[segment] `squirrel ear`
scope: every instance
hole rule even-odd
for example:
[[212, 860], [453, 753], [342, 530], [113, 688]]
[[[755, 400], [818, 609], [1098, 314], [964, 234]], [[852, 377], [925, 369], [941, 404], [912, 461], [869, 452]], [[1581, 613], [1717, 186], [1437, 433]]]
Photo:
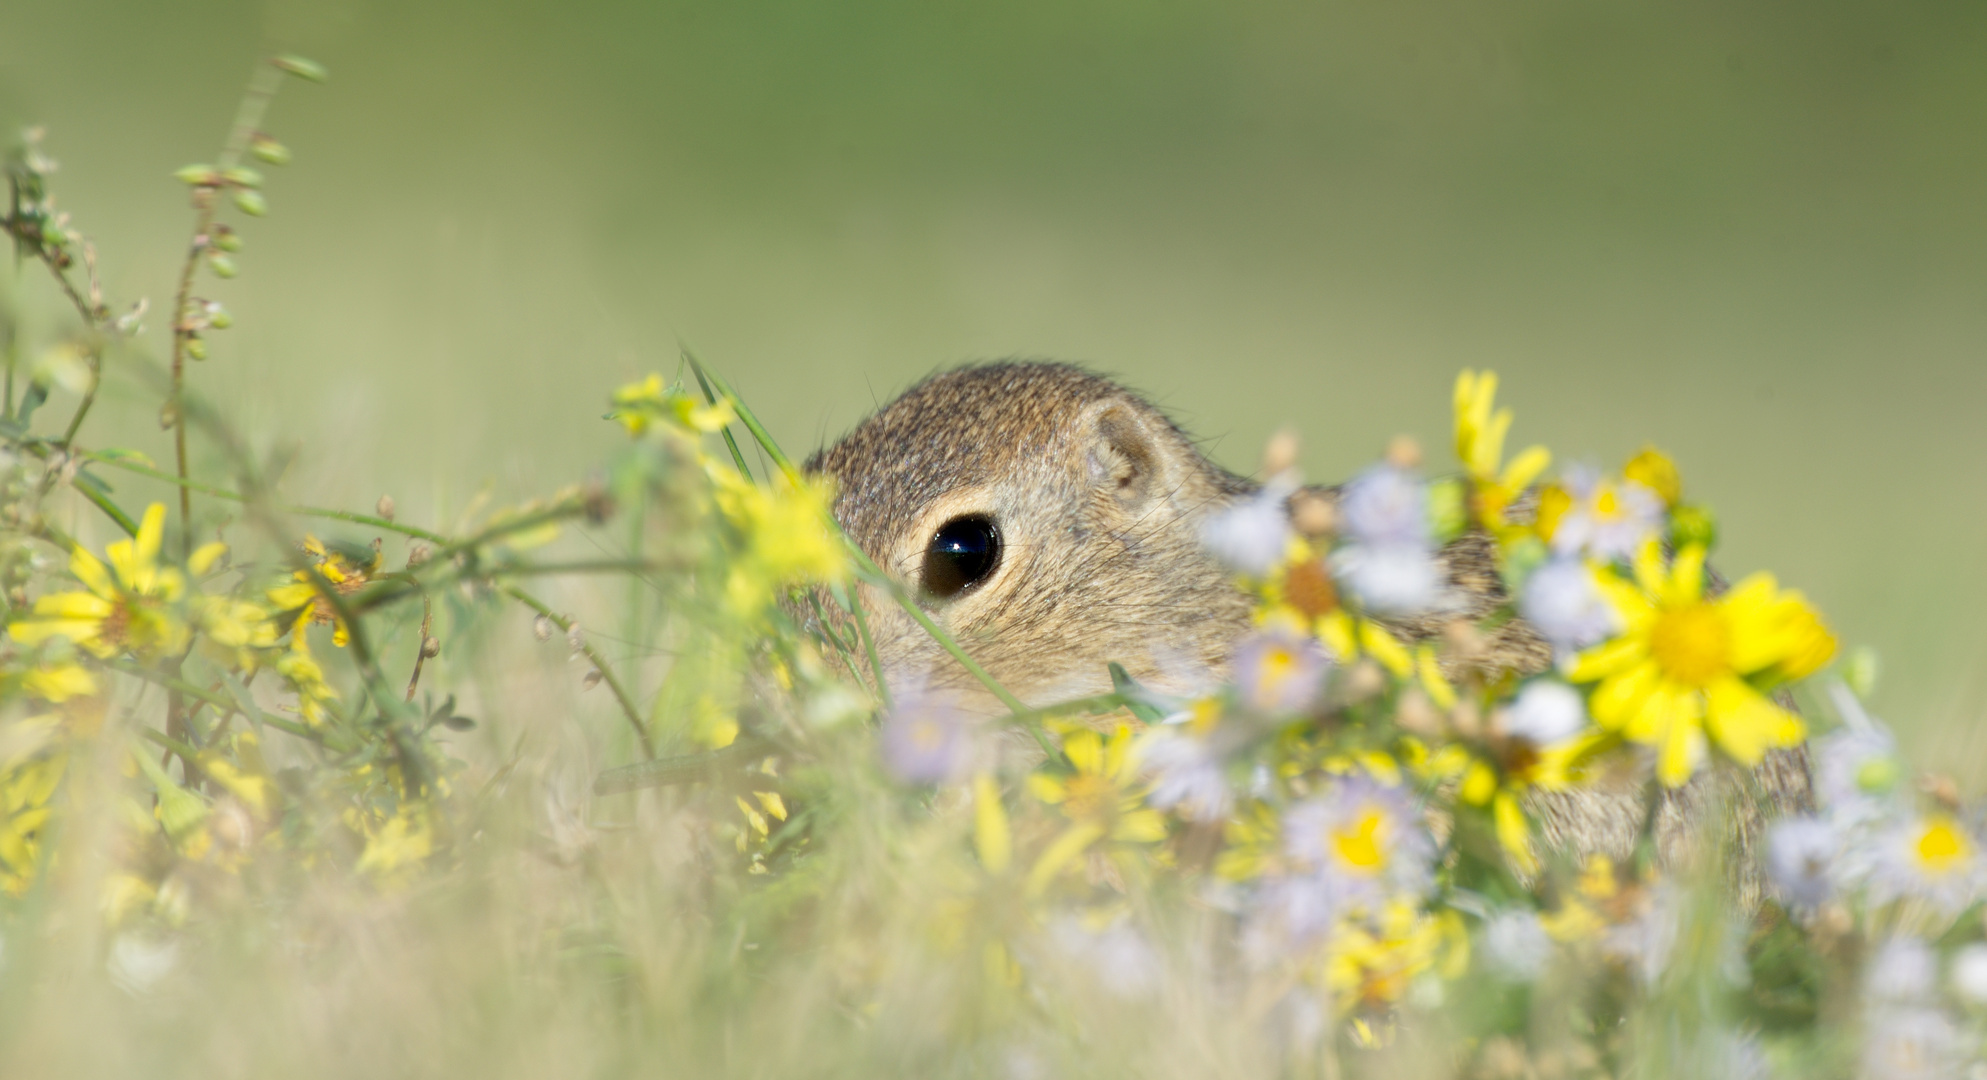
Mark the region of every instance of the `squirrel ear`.
[[1121, 404], [1110, 404], [1096, 413], [1093, 420], [1096, 437], [1089, 455], [1090, 474], [1104, 492], [1130, 508], [1142, 507], [1168, 490], [1169, 465], [1166, 446], [1156, 434], [1149, 419]]

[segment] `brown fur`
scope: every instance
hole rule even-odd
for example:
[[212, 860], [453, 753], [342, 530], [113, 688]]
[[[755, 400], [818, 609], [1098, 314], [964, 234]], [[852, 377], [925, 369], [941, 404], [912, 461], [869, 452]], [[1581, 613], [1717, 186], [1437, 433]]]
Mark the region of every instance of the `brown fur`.
[[[958, 515], [984, 512], [999, 522], [1004, 561], [983, 586], [929, 610], [988, 672], [1026, 702], [1038, 706], [1111, 689], [1105, 664], [1117, 660], [1141, 683], [1187, 692], [1224, 676], [1230, 647], [1249, 625], [1252, 603], [1198, 541], [1204, 519], [1259, 488], [1207, 460], [1184, 433], [1146, 400], [1108, 379], [1063, 364], [1007, 362], [959, 369], [928, 377], [806, 465], [837, 480], [836, 516], [855, 541], [884, 569], [914, 588], [924, 546], [938, 526]], [[1663, 847], [1673, 857], [1708, 801], [1733, 801], [1738, 847], [1748, 851], [1768, 809], [1807, 805], [1809, 785], [1804, 755], [1775, 754], [1754, 773], [1763, 802], [1744, 786], [1716, 789], [1703, 780], [1667, 797], [1661, 816]], [[1627, 855], [1645, 815], [1640, 789], [1630, 784], [1535, 799], [1548, 842], [1571, 851]], [[895, 604], [865, 588], [862, 600], [892, 687], [923, 685], [957, 693], [991, 714], [999, 705]], [[1451, 542], [1442, 555], [1459, 610], [1395, 624], [1411, 640], [1435, 639], [1454, 617], [1482, 618], [1505, 602], [1493, 541], [1478, 531]], [[1452, 677], [1540, 673], [1551, 664], [1550, 648], [1528, 624], [1514, 619], [1495, 630], [1471, 664], [1447, 663]], [[1747, 871], [1743, 886], [1756, 894], [1756, 880]]]

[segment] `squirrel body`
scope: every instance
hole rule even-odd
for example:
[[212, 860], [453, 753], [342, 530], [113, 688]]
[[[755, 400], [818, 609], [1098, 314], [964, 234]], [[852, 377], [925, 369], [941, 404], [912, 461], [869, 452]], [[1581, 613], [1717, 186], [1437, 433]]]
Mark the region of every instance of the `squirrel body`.
[[[1200, 540], [1207, 518], [1259, 493], [1262, 487], [1209, 461], [1182, 430], [1149, 401], [1115, 382], [1069, 364], [1002, 361], [943, 372], [915, 385], [806, 464], [837, 482], [834, 514], [850, 537], [886, 571], [920, 595], [927, 610], [991, 676], [1034, 708], [1112, 690], [1107, 664], [1117, 662], [1138, 682], [1163, 692], [1191, 695], [1224, 679], [1231, 647], [1250, 627], [1254, 603]], [[1747, 784], [1719, 783], [1708, 775], [1665, 796], [1658, 818], [1659, 850], [1674, 858], [1716, 801], [1728, 805], [1737, 848], [1747, 851], [1773, 811], [1809, 806], [1806, 756], [1798, 750], [1771, 753]], [[891, 599], [865, 586], [859, 592], [887, 680], [895, 692], [939, 691], [990, 715], [1006, 710]], [[1647, 811], [1642, 787], [1626, 779], [1600, 788], [1533, 797], [1547, 844], [1576, 853], [1630, 854]], [[1507, 601], [1492, 539], [1471, 530], [1440, 552], [1450, 603], [1441, 613], [1388, 621], [1409, 642], [1436, 639], [1454, 619], [1479, 620]], [[1510, 619], [1467, 652], [1443, 660], [1450, 675], [1535, 675], [1550, 668], [1551, 648], [1523, 619]], [[1739, 873], [1742, 890], [1756, 898], [1757, 876], [1748, 868]]]

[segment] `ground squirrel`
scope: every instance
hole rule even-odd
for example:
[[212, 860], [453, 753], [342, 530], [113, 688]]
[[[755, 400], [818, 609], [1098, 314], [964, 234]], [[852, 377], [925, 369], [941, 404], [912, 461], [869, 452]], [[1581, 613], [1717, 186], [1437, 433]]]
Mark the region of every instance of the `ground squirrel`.
[[[835, 515], [856, 544], [907, 586], [988, 672], [1024, 701], [1037, 706], [1112, 689], [1107, 663], [1120, 662], [1137, 681], [1161, 691], [1190, 692], [1223, 676], [1231, 646], [1249, 628], [1252, 601], [1200, 542], [1202, 521], [1260, 488], [1208, 461], [1186, 434], [1147, 400], [1107, 379], [1065, 364], [1005, 362], [946, 371], [917, 384], [806, 464], [837, 482]], [[889, 682], [940, 688], [998, 713], [998, 704], [904, 612], [881, 595], [865, 595], [864, 605]], [[1549, 841], [1576, 850], [1627, 854], [1644, 816], [1639, 788], [1547, 797], [1536, 805]], [[1461, 611], [1393, 624], [1410, 640], [1434, 638], [1455, 616], [1482, 617], [1505, 600], [1489, 537], [1470, 532], [1444, 548], [1443, 563]], [[1736, 790], [1738, 847], [1749, 851], [1766, 808], [1807, 805], [1809, 785], [1805, 757], [1797, 752], [1772, 754], [1756, 773], [1767, 807], [1748, 790]], [[1541, 672], [1551, 663], [1550, 648], [1522, 619], [1495, 630], [1468, 662], [1496, 671]], [[1664, 847], [1674, 849], [1709, 789], [1700, 783], [1672, 794], [1664, 811]]]

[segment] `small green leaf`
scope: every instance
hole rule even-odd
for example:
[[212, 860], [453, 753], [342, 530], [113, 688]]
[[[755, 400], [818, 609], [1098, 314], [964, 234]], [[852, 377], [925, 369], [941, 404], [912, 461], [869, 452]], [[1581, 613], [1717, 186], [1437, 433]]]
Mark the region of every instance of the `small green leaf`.
[[1163, 713], [1149, 702], [1150, 695], [1136, 680], [1132, 679], [1122, 665], [1114, 661], [1107, 665], [1115, 691], [1125, 698], [1126, 707], [1141, 721], [1152, 723], [1163, 719]]
[[147, 454], [136, 450], [120, 448], [108, 448], [95, 451], [93, 456], [106, 461], [114, 461], [127, 462], [150, 468], [156, 468], [154, 461]]
[[328, 73], [322, 65], [308, 59], [292, 54], [287, 54], [270, 58], [272, 65], [285, 72], [311, 82], [324, 83], [328, 78]]

